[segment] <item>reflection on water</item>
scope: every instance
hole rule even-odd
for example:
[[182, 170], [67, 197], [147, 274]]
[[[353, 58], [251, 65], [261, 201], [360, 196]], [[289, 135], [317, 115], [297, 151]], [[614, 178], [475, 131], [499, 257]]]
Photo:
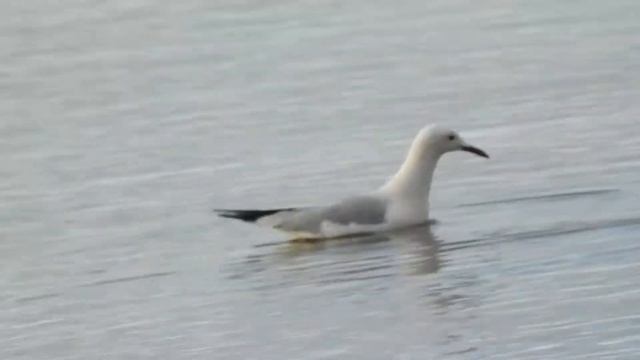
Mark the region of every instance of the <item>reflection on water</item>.
[[[389, 276], [395, 266], [400, 265], [406, 273], [416, 275], [434, 273], [439, 270], [441, 263], [438, 255], [439, 243], [434, 237], [430, 225], [427, 225], [383, 233], [333, 239], [324, 239], [304, 241], [291, 241], [280, 243], [264, 244], [254, 247], [263, 251], [268, 248], [268, 252], [248, 255], [245, 261], [233, 265], [240, 272], [229, 276], [236, 278], [243, 278], [243, 272], [253, 268], [249, 273], [264, 271], [275, 268], [285, 271], [308, 272], [324, 272], [321, 282], [348, 282]], [[341, 262], [314, 262], [313, 258], [332, 254], [342, 254], [342, 256], [330, 259]], [[298, 258], [304, 258], [304, 264], [300, 265]]]

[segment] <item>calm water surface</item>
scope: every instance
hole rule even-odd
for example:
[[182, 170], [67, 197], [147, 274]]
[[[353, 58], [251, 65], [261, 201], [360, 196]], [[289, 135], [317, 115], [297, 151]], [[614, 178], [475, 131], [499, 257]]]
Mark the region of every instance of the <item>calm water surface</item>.
[[[0, 18], [0, 286], [0, 359], [636, 359], [640, 348], [640, 102], [640, 4], [636, 0], [563, 2], [551, 1], [319, 1], [115, 1], [76, 0], [61, 2], [30, 1], [4, 3]], [[447, 154], [437, 172], [431, 204], [438, 225], [379, 237], [315, 244], [290, 244], [275, 232], [213, 217], [212, 207], [266, 207], [323, 204], [380, 185], [397, 167], [417, 129], [433, 122], [453, 127], [492, 155], [490, 162], [464, 154]]]

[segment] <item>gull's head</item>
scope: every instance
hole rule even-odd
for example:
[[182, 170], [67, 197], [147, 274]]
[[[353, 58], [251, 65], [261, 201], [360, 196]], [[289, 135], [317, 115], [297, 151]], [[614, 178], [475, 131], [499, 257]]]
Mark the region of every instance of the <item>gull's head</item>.
[[442, 155], [448, 152], [457, 151], [466, 151], [482, 157], [489, 158], [488, 154], [482, 150], [469, 144], [456, 132], [452, 130], [438, 126], [429, 126], [422, 129], [417, 136], [416, 140], [424, 152], [434, 152], [437, 156]]

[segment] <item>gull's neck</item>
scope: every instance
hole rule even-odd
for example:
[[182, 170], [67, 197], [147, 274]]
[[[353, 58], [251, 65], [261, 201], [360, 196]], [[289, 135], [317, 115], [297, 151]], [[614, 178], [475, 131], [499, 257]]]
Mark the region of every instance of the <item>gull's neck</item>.
[[418, 138], [413, 143], [405, 160], [400, 168], [396, 173], [380, 190], [394, 197], [400, 197], [422, 202], [426, 205], [428, 201], [431, 184], [436, 166], [441, 154], [428, 144], [423, 143], [427, 140]]

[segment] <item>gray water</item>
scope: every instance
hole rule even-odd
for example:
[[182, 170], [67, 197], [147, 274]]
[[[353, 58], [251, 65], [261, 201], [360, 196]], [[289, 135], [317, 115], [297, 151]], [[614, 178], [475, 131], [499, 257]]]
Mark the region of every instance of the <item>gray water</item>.
[[[0, 359], [636, 359], [640, 348], [640, 85], [640, 4], [637, 0], [601, 1], [342, 1], [5, 1], [0, 18]], [[447, 154], [437, 172], [430, 205], [436, 226], [380, 237], [309, 244], [291, 244], [280, 233], [214, 217], [213, 207], [252, 208], [324, 204], [380, 185], [398, 166], [416, 130], [431, 122], [449, 126], [492, 155], [490, 162], [465, 154]]]

